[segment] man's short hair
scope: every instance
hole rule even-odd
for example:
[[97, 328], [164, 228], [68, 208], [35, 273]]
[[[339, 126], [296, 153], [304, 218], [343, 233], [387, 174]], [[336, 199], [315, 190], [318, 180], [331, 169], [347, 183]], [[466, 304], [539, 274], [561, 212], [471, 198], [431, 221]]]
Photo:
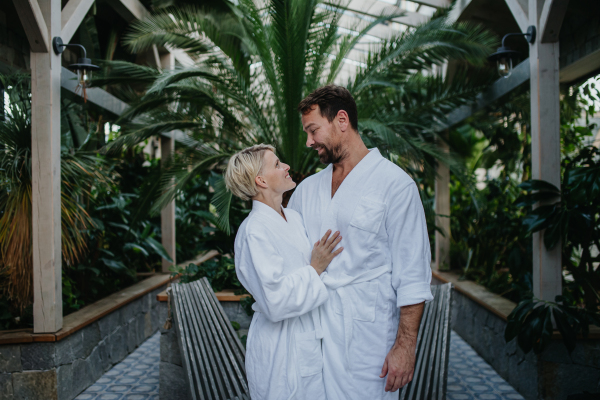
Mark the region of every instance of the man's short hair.
[[314, 91], [299, 103], [298, 110], [303, 116], [310, 113], [315, 105], [319, 105], [320, 114], [324, 117], [331, 123], [334, 119], [340, 110], [344, 110], [348, 115], [350, 124], [353, 129], [358, 131], [358, 124], [357, 107], [355, 101], [350, 93], [346, 88], [331, 84], [319, 88]]
[[236, 196], [244, 200], [249, 200], [259, 193], [255, 180], [262, 170], [265, 151], [271, 151], [275, 154], [275, 149], [272, 145], [260, 144], [246, 148], [235, 154], [230, 158], [225, 175], [225, 183], [227, 188]]

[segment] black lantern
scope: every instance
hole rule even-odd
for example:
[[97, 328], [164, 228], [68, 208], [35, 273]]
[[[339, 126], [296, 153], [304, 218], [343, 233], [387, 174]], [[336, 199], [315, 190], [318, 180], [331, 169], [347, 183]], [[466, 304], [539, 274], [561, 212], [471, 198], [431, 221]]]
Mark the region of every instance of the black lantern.
[[69, 68], [73, 70], [77, 73], [78, 81], [78, 86], [82, 88], [84, 97], [87, 101], [86, 90], [90, 83], [92, 75], [92, 71], [100, 69], [98, 66], [91, 64], [91, 59], [87, 58], [86, 48], [80, 44], [63, 44], [61, 37], [53, 37], [52, 44], [55, 53], [60, 54], [64, 51], [64, 47], [80, 47], [83, 51], [83, 57], [78, 59], [77, 63], [69, 65]]
[[496, 61], [498, 72], [501, 77], [508, 78], [512, 72], [513, 65], [518, 59], [520, 54], [505, 45], [505, 40], [510, 36], [525, 36], [530, 44], [535, 42], [536, 30], [534, 26], [529, 26], [529, 27], [526, 33], [510, 33], [505, 35], [502, 40], [502, 46], [498, 48], [496, 52], [492, 54], [487, 58], [491, 61]]

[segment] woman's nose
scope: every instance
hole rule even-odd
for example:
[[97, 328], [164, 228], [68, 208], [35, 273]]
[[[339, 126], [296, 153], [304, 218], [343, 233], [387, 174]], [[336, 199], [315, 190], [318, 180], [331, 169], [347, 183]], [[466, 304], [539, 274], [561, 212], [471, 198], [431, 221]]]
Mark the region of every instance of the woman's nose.
[[289, 165], [285, 164], [284, 165], [284, 169], [286, 172], [289, 171], [290, 167]]

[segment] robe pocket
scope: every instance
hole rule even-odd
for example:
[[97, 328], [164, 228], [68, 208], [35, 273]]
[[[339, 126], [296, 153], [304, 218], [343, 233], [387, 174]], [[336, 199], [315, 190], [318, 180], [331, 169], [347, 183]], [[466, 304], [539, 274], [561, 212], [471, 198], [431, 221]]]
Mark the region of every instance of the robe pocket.
[[385, 213], [385, 204], [365, 196], [361, 198], [354, 212], [350, 222], [350, 225], [362, 230], [378, 234], [381, 222]]
[[[358, 321], [373, 322], [375, 321], [375, 317], [376, 307], [379, 290], [379, 286], [377, 282], [365, 282], [361, 283], [348, 285], [344, 288], [349, 298], [346, 300], [351, 302], [350, 306], [352, 309], [353, 315], [353, 319]], [[334, 309], [337, 314], [343, 314], [342, 299], [338, 294]]]
[[316, 339], [315, 331], [309, 331], [311, 332], [296, 333], [295, 335], [297, 364], [301, 377], [306, 377], [321, 373], [323, 368], [323, 360], [321, 344], [321, 339]]

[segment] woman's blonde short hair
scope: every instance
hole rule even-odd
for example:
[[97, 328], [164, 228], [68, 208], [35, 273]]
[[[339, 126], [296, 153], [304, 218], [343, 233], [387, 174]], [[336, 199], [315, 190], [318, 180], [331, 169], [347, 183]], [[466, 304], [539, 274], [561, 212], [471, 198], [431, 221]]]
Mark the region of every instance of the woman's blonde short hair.
[[275, 149], [272, 145], [260, 144], [246, 148], [235, 154], [230, 158], [225, 175], [225, 179], [226, 187], [236, 196], [244, 200], [248, 200], [256, 196], [259, 192], [256, 186], [255, 179], [259, 174], [263, 166], [263, 159], [266, 151], [271, 151], [275, 154]]

